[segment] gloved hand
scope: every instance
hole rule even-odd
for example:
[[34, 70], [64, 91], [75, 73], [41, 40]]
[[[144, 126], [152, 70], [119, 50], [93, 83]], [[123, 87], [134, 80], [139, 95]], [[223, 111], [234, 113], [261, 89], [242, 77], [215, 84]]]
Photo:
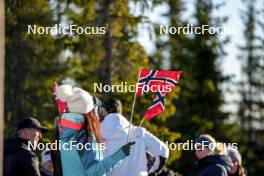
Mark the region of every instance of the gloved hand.
[[131, 147], [136, 143], [134, 142], [130, 142], [126, 144], [121, 147], [120, 149], [124, 152], [125, 156], [129, 156], [131, 152]]

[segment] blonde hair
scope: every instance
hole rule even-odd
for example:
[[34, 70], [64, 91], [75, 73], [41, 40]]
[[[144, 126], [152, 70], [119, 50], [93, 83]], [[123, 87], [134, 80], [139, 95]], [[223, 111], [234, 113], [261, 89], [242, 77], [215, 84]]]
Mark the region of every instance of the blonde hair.
[[[216, 141], [211, 135], [207, 134], [202, 134], [197, 138], [201, 137], [206, 138], [209, 142], [210, 140], [210, 143], [216, 144]], [[210, 151], [209, 155], [214, 155], [215, 151], [216, 150], [211, 150], [208, 148]]]
[[201, 136], [207, 137], [206, 138], [210, 141], [216, 143], [215, 137], [214, 139], [211, 135], [207, 134], [202, 134]]
[[214, 153], [217, 155], [227, 155], [228, 154], [226, 146], [222, 143], [220, 142], [216, 142], [216, 147]]
[[203, 134], [199, 136], [202, 136], [208, 139], [210, 142], [215, 144], [215, 147], [213, 151], [212, 149], [211, 155], [226, 155], [228, 154], [227, 149], [224, 143], [218, 142], [210, 135], [208, 134]]
[[247, 172], [245, 168], [243, 166], [239, 165], [238, 168], [238, 172], [239, 176], [247, 176]]

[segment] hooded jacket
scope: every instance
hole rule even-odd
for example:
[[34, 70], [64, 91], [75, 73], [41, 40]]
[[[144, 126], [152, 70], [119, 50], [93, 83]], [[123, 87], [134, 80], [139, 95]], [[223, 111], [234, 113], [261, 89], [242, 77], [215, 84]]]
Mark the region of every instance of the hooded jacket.
[[[132, 153], [122, 162], [122, 164], [107, 174], [109, 176], [131, 176], [146, 175], [148, 174], [147, 163], [147, 158], [146, 154], [147, 152], [155, 157], [155, 162], [150, 172], [158, 169], [160, 160], [159, 159], [160, 156], [167, 158], [169, 157], [169, 150], [165, 144], [145, 129], [141, 127], [137, 127], [132, 125], [131, 124], [129, 137], [129, 141], [134, 141], [137, 143], [133, 147]], [[106, 144], [104, 154], [107, 157], [114, 153], [123, 145], [127, 143], [127, 138], [130, 124], [125, 117], [118, 113], [111, 113], [105, 117], [101, 124], [102, 124], [102, 135], [104, 140]]]
[[39, 167], [39, 161], [37, 155], [33, 152], [31, 150], [28, 145], [28, 141], [20, 138], [13, 138], [15, 139], [10, 139], [5, 141], [4, 146], [4, 163], [3, 161], [4, 167], [4, 176], [18, 176], [16, 175], [25, 176], [40, 176]]
[[98, 144], [94, 138], [88, 137], [87, 141], [82, 149], [80, 148], [85, 138], [87, 136], [84, 127], [83, 129], [84, 119], [83, 115], [78, 114], [74, 113], [64, 113], [61, 117], [58, 124], [59, 132], [59, 137], [62, 147], [60, 151], [61, 157], [63, 176], [71, 176], [75, 175], [82, 176], [102, 176], [115, 167], [126, 157], [122, 150], [119, 150], [112, 155], [107, 157], [103, 159], [102, 153]]
[[228, 172], [229, 174], [231, 170], [232, 163], [231, 159], [227, 156], [223, 155], [211, 155], [213, 156], [208, 156], [200, 160], [198, 160], [198, 176], [228, 176]]

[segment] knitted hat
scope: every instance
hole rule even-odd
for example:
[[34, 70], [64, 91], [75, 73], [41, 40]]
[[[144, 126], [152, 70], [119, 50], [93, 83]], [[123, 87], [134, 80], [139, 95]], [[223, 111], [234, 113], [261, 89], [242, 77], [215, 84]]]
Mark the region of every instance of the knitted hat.
[[233, 148], [228, 148], [228, 156], [232, 159], [234, 159], [239, 163], [240, 167], [242, 163], [242, 159], [240, 154], [237, 149]]
[[90, 112], [93, 108], [94, 110], [94, 104], [92, 96], [86, 91], [80, 88], [76, 87], [73, 88], [71, 85], [63, 85], [59, 86], [55, 93], [58, 99], [59, 98], [62, 102], [66, 102], [69, 112], [82, 114], [86, 114]]

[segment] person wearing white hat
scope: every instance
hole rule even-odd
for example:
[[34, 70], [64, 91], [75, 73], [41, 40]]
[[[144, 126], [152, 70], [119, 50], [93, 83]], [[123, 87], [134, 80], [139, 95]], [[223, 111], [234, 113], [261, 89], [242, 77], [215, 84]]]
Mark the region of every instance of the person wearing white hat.
[[[96, 176], [102, 176], [120, 164], [130, 153], [131, 147], [136, 143], [131, 142], [123, 146], [116, 152], [104, 159], [100, 147], [92, 147], [102, 143], [101, 128], [98, 115], [95, 111], [93, 97], [86, 91], [80, 88], [74, 87], [70, 85], [65, 85], [57, 86], [55, 83], [53, 91], [56, 97], [56, 101], [59, 107], [60, 117], [58, 121], [59, 136], [58, 136], [62, 146], [69, 146], [66, 148], [62, 148], [60, 151], [62, 170], [63, 176], [73, 176], [71, 175], [85, 176], [89, 175]], [[75, 142], [78, 144], [79, 148], [72, 146], [69, 148], [70, 144]]]
[[246, 176], [247, 174], [246, 170], [245, 169], [242, 165], [242, 158], [240, 154], [237, 149], [233, 148], [228, 148], [228, 156], [231, 158], [232, 162], [231, 172], [230, 176]]
[[52, 176], [53, 174], [53, 166], [51, 158], [51, 153], [49, 149], [42, 151], [41, 155], [41, 159], [40, 172], [41, 176]]

